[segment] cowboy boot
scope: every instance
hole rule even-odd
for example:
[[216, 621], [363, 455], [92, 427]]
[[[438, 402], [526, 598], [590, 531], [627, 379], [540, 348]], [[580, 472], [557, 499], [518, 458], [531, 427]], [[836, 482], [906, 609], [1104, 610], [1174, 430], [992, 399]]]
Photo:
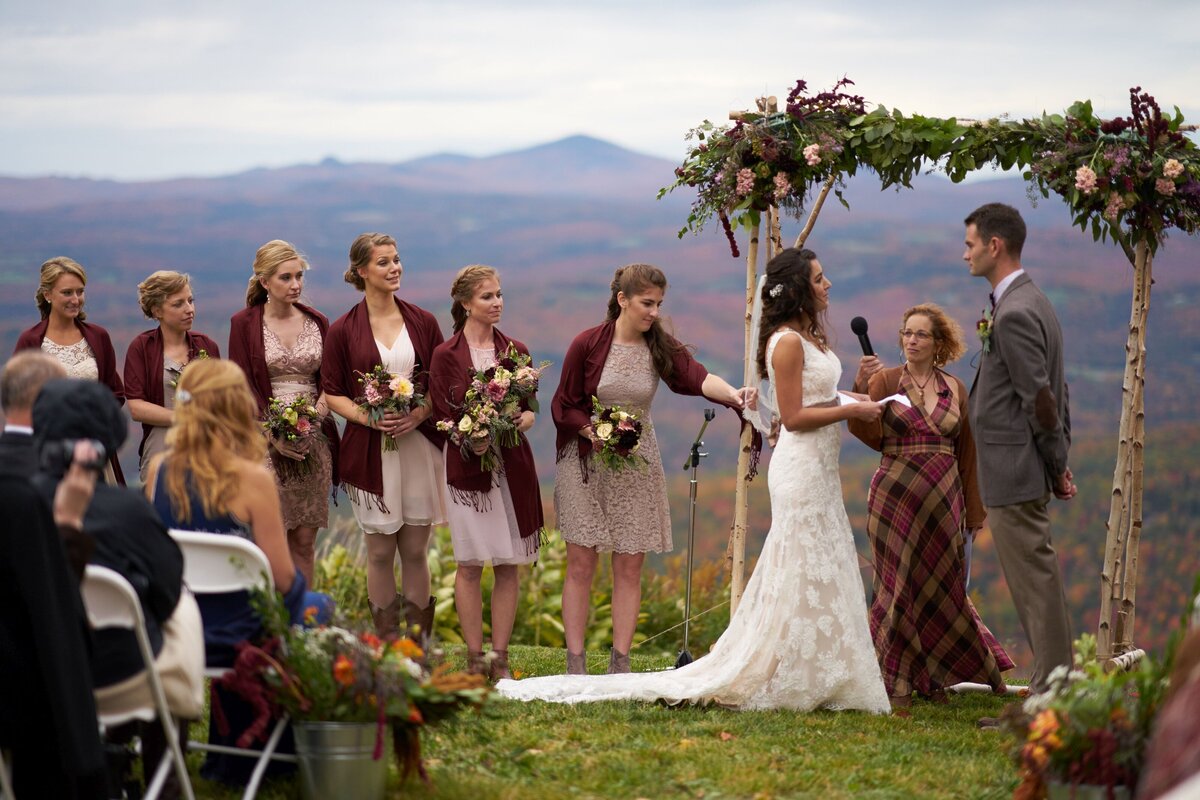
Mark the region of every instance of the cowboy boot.
[[397, 594], [393, 601], [385, 607], [379, 607], [369, 602], [369, 607], [377, 635], [382, 639], [394, 638], [399, 636], [399, 622], [401, 610], [406, 601], [401, 595]]
[[609, 665], [607, 670], [608, 674], [627, 673], [631, 672], [630, 663], [630, 658], [628, 654], [621, 654], [614, 647], [611, 652]]
[[468, 648], [467, 655], [466, 673], [473, 675], [484, 675], [488, 673], [488, 668], [487, 659], [483, 651], [473, 651]]
[[569, 648], [566, 652], [567, 675], [583, 675], [587, 674], [586, 652], [577, 654], [569, 651]]
[[492, 650], [489, 654], [490, 663], [489, 666], [489, 678], [492, 684], [502, 679], [512, 679], [513, 677], [509, 667], [508, 656], [508, 651], [506, 650]]
[[433, 637], [435, 606], [435, 597], [431, 596], [423, 609], [410, 600], [404, 599], [404, 609], [406, 624], [406, 635], [420, 645], [422, 649], [428, 651], [430, 643]]

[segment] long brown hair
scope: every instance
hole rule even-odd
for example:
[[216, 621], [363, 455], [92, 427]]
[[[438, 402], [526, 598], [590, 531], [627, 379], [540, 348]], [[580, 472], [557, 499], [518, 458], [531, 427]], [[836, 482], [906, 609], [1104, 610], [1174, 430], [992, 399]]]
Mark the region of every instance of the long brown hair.
[[184, 369], [178, 382], [173, 422], [166, 438], [168, 449], [163, 467], [166, 471], [166, 485], [172, 505], [181, 519], [192, 519], [192, 511], [188, 488], [190, 477], [191, 487], [200, 497], [204, 513], [210, 517], [228, 513], [229, 505], [239, 490], [239, 475], [230, 468], [230, 462], [239, 458], [261, 464], [267, 453], [266, 441], [258, 416], [258, 409], [242, 369], [232, 361], [217, 359], [200, 359], [189, 363]]
[[762, 308], [756, 364], [760, 378], [767, 378], [766, 351], [768, 342], [772, 334], [781, 326], [793, 320], [807, 320], [808, 328], [803, 332], [824, 346], [827, 341], [824, 325], [825, 311], [818, 312], [812, 288], [812, 263], [818, 259], [812, 250], [789, 248], [780, 253], [769, 261], [764, 272], [766, 277], [762, 290]]
[[[652, 265], [637, 263], [618, 268], [610, 285], [611, 293], [607, 311], [607, 321], [614, 321], [620, 316], [621, 308], [618, 299], [619, 292], [627, 298], [646, 293], [650, 288], [657, 288], [665, 292], [668, 286], [665, 274], [658, 268]], [[664, 379], [673, 375], [673, 354], [686, 347], [664, 329], [660, 319], [656, 319], [649, 330], [644, 335], [648, 345], [656, 372]]]

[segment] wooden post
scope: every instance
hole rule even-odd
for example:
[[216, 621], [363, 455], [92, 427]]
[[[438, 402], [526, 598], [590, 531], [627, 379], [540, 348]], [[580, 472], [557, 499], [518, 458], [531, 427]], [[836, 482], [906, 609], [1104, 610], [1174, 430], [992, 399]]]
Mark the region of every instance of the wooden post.
[[[730, 616], [735, 613], [744, 589], [745, 545], [747, 526], [750, 457], [753, 432], [750, 426], [744, 424], [740, 438], [735, 495], [735, 514], [728, 551], [730, 575]], [[754, 298], [753, 294], [757, 281], [757, 264], [760, 224], [755, 224], [752, 228], [746, 259], [746, 302], [744, 320], [744, 385], [752, 385], [752, 381], [755, 343], [751, 342], [751, 317]]]
[[[1143, 240], [1136, 243], [1134, 265], [1134, 285], [1126, 350], [1126, 362], [1122, 386], [1122, 410], [1119, 427], [1119, 440], [1107, 530], [1104, 564], [1101, 575], [1101, 602], [1099, 626], [1097, 634], [1097, 657], [1105, 666], [1123, 653], [1132, 651], [1132, 629], [1136, 586], [1137, 550], [1141, 526], [1144, 417], [1145, 339], [1151, 283], [1151, 260], [1148, 243]], [[1116, 637], [1113, 630], [1114, 610], [1116, 614]]]

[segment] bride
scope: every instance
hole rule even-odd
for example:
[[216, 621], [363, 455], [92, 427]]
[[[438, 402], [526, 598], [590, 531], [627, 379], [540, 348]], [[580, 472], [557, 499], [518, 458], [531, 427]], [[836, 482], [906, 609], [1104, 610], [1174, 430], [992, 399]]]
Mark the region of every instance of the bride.
[[857, 555], [842, 498], [838, 466], [840, 442], [838, 423], [849, 418], [878, 420], [883, 406], [859, 395], [860, 402], [839, 406], [836, 389], [842, 364], [828, 346], [823, 326], [830, 284], [814, 252], [789, 248], [769, 262], [756, 294], [755, 314], [761, 317], [757, 356], [757, 372], [771, 384], [760, 393], [759, 411], [747, 415], [761, 430], [777, 419], [782, 429], [769, 466], [772, 524], [760, 557], [729, 626], [707, 655], [681, 668], [660, 672], [586, 676], [554, 676], [497, 682], [496, 691], [508, 698], [569, 703], [626, 699], [717, 704], [740, 709], [858, 709], [878, 713], [888, 712], [889, 704], [869, 632], [865, 594], [857, 566]]

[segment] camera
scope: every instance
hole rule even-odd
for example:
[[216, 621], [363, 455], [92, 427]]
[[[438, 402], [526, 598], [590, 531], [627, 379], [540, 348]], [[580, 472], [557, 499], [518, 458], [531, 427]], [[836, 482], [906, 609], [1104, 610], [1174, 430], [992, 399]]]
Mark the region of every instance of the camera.
[[98, 472], [102, 472], [107, 462], [107, 454], [106, 449], [100, 441], [93, 439], [64, 439], [44, 442], [40, 452], [40, 467], [41, 471], [55, 475], [64, 475], [74, 460], [74, 452], [77, 441], [85, 441], [90, 443], [95, 452], [94, 458], [79, 462], [80, 466]]

